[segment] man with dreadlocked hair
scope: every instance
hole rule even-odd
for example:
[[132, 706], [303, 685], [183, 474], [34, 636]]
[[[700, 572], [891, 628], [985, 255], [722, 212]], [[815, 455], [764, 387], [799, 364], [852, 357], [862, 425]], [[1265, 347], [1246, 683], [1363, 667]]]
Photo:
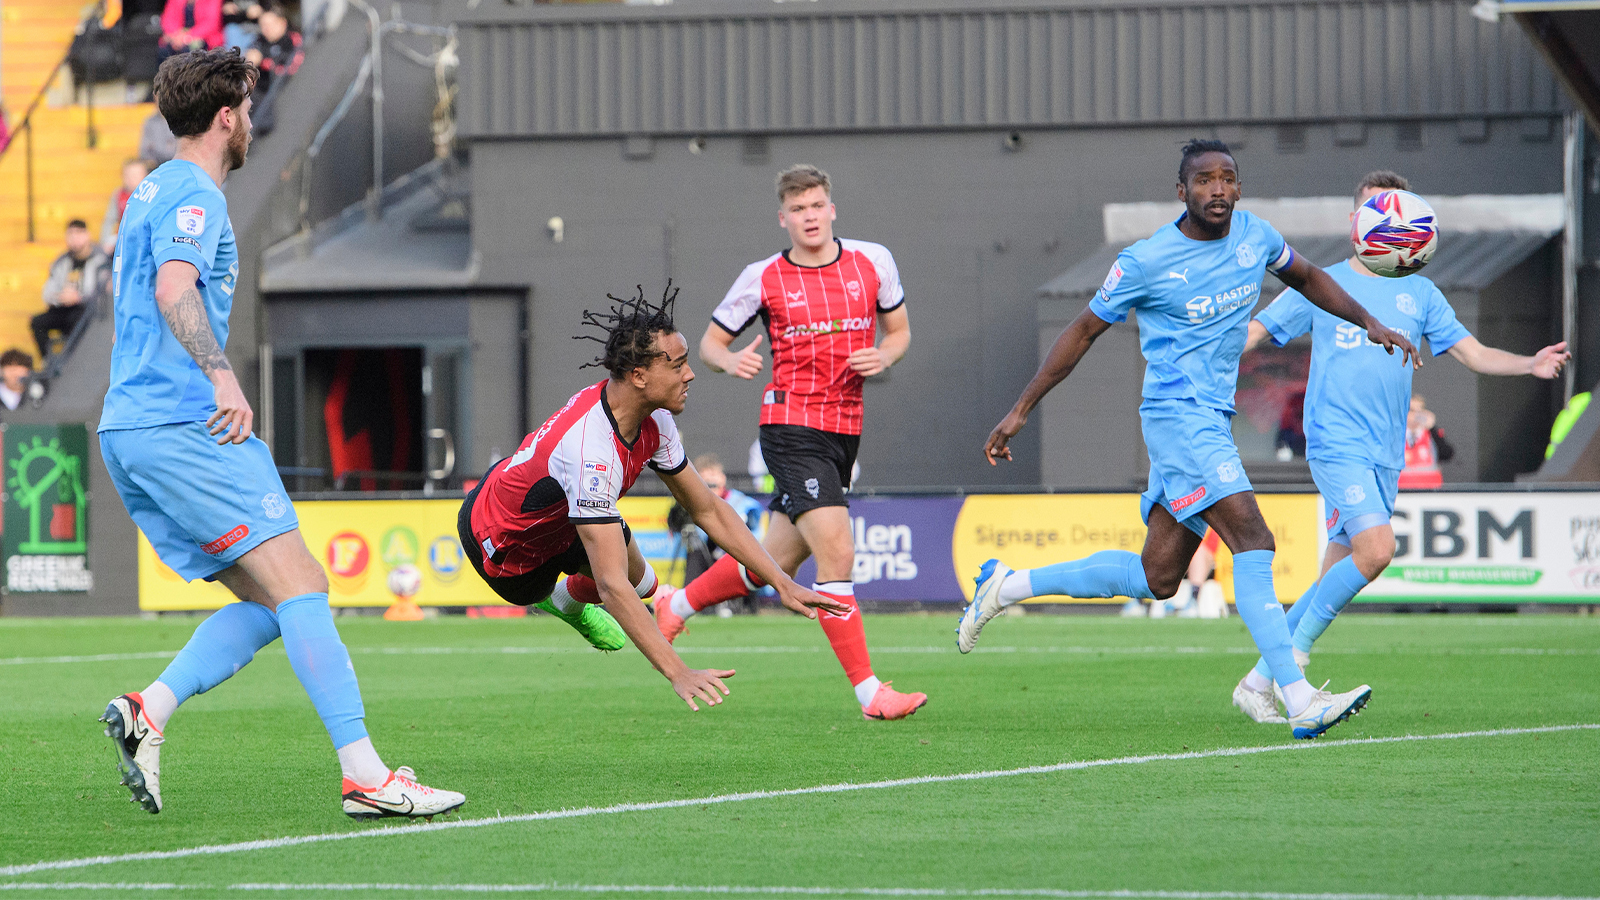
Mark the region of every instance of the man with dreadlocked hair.
[[523, 442], [513, 456], [495, 464], [463, 502], [458, 519], [458, 535], [474, 568], [500, 597], [518, 606], [536, 605], [569, 623], [600, 650], [621, 649], [625, 633], [693, 711], [697, 699], [716, 706], [729, 691], [723, 682], [733, 670], [690, 670], [660, 634], [640, 600], [652, 596], [658, 582], [616, 506], [647, 465], [653, 468], [693, 519], [719, 546], [776, 587], [783, 604], [811, 618], [814, 606], [841, 612], [839, 605], [794, 583], [761, 547], [738, 514], [708, 488], [689, 463], [672, 415], [682, 412], [694, 374], [688, 364], [688, 346], [671, 319], [677, 292], [669, 285], [660, 305], [648, 302], [642, 292], [602, 313], [584, 312], [584, 323], [602, 334], [577, 336], [603, 343], [604, 351], [591, 365], [606, 368], [610, 377], [581, 391]]

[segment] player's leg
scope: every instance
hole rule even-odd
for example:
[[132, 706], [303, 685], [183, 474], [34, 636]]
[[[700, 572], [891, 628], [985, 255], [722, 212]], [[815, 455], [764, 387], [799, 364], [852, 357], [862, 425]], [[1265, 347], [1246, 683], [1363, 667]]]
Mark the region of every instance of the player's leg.
[[1312, 472], [1327, 505], [1334, 507], [1330, 518], [1335, 521], [1340, 539], [1349, 549], [1325, 568], [1315, 594], [1303, 613], [1291, 622], [1296, 652], [1309, 656], [1312, 646], [1340, 611], [1390, 564], [1396, 547], [1391, 521], [1398, 484], [1398, 470], [1339, 460], [1312, 460]]
[[[683, 588], [676, 589], [664, 584], [654, 597], [657, 627], [670, 643], [686, 630], [687, 620], [702, 611], [725, 601], [749, 594], [766, 586], [764, 581], [749, 571], [730, 554], [724, 553], [703, 573]], [[803, 536], [775, 501], [762, 545], [778, 564], [792, 577], [811, 552]]]
[[[571, 573], [554, 581], [547, 598], [535, 604], [541, 609], [563, 619], [583, 636], [597, 649], [610, 652], [626, 646], [626, 635], [613, 616], [604, 609], [582, 542], [575, 539], [564, 555], [546, 565], [559, 565], [562, 572]], [[629, 578], [640, 601], [650, 598], [659, 585], [656, 574], [644, 559], [628, 524], [623, 522], [625, 544], [629, 558]]]
[[[1264, 658], [1259, 658], [1255, 665], [1234, 689], [1233, 703], [1258, 723], [1281, 724], [1285, 721], [1278, 711], [1278, 702], [1273, 693], [1273, 680], [1271, 670]], [[1330, 537], [1318, 579], [1311, 584], [1285, 614], [1286, 625], [1292, 636], [1310, 608], [1323, 578], [1333, 566], [1350, 554], [1348, 540], [1341, 531]], [[1293, 650], [1295, 662], [1304, 671], [1309, 661], [1309, 654], [1295, 646]]]

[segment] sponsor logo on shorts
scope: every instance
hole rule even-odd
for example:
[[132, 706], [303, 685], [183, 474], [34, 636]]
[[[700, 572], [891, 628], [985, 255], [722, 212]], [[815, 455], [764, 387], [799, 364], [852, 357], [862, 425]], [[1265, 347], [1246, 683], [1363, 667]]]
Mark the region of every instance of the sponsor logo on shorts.
[[178, 235], [180, 236], [173, 236], [172, 241], [174, 243], [188, 244], [198, 249], [200, 246], [199, 242], [194, 238]]
[[1193, 505], [1203, 499], [1206, 495], [1206, 488], [1202, 486], [1195, 491], [1183, 497], [1173, 500], [1170, 505], [1173, 512], [1178, 512]]
[[611, 505], [609, 501], [603, 500], [592, 500], [578, 499], [575, 504], [581, 508], [604, 509], [609, 509]]
[[1231, 483], [1238, 479], [1240, 473], [1238, 467], [1231, 461], [1226, 461], [1219, 465], [1216, 470], [1220, 481], [1226, 484]]
[[205, 544], [201, 545], [201, 549], [208, 554], [217, 556], [249, 535], [249, 527], [244, 524], [240, 524], [215, 540]]
[[281, 518], [287, 511], [288, 507], [284, 499], [276, 491], [265, 495], [262, 499], [261, 503], [267, 518], [275, 520]]
[[1254, 247], [1248, 244], [1241, 244], [1236, 250], [1236, 258], [1240, 267], [1247, 268], [1255, 266], [1259, 261], [1259, 257]]
[[1332, 513], [1331, 517], [1326, 520], [1325, 527], [1328, 531], [1332, 532], [1340, 517], [1340, 512], [1336, 507]]
[[820, 490], [820, 485], [817, 478], [809, 478], [805, 480], [804, 486], [808, 494], [814, 499], [819, 498]]
[[205, 227], [204, 223], [206, 212], [201, 206], [184, 206], [176, 209], [176, 224], [179, 230], [189, 235], [197, 236], [203, 233]]
[[1348, 486], [1344, 493], [1344, 499], [1347, 504], [1358, 504], [1365, 500], [1366, 496], [1364, 489], [1360, 484], [1353, 484]]

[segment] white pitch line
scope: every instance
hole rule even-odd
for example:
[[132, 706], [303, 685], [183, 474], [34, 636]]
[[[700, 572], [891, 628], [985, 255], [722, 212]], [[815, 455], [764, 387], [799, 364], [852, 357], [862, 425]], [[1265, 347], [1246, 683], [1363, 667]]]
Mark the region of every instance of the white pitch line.
[[0, 883], [0, 890], [160, 890], [224, 890], [258, 892], [431, 892], [454, 893], [596, 893], [928, 897], [1032, 897], [1068, 900], [1128, 900], [1145, 897], [1154, 900], [1596, 900], [1600, 898], [1569, 896], [1381, 894], [1377, 893], [1292, 893], [1280, 892], [1121, 890], [1076, 890], [1041, 888], [850, 888], [815, 886], [671, 885], [611, 885], [550, 882], [513, 884], [305, 883], [239, 883], [230, 885], [142, 883]]
[[385, 837], [518, 823], [672, 809], [799, 796], [844, 793], [880, 789], [981, 780], [1161, 762], [1247, 756], [1276, 752], [1412, 742], [1540, 734], [1600, 729], [1600, 724], [1572, 724], [1527, 728], [1515, 728], [1423, 735], [1409, 735], [1218, 749], [1171, 754], [1154, 754], [944, 775], [930, 775], [863, 783], [842, 783], [790, 789], [736, 793], [684, 799], [555, 810], [534, 813], [377, 828], [363, 831], [330, 833], [210, 845], [164, 851], [151, 851], [14, 865], [0, 867], [0, 876], [16, 876], [42, 871], [75, 869], [99, 865], [238, 853], [373, 837]]
[[[1203, 655], [1258, 656], [1260, 651], [1252, 647], [1156, 646], [1110, 647], [1083, 646], [991, 646], [977, 648], [974, 652], [981, 655], [1005, 654], [1084, 655]], [[1488, 648], [1420, 648], [1403, 647], [1384, 649], [1352, 648], [1328, 648], [1317, 653], [1327, 655], [1486, 656], [1600, 656], [1600, 648], [1528, 648], [1510, 647]], [[405, 656], [588, 654], [598, 652], [587, 646], [564, 645], [560, 646], [445, 647], [350, 647], [351, 655]], [[0, 658], [0, 665], [63, 664], [126, 661], [173, 658], [178, 651], [155, 651], [134, 653], [69, 656]], [[828, 649], [820, 646], [702, 646], [686, 645], [675, 647], [681, 653], [768, 654], [816, 654]], [[876, 654], [948, 654], [957, 652], [953, 646], [886, 646], [872, 648]], [[270, 647], [258, 653], [283, 655], [282, 647]]]

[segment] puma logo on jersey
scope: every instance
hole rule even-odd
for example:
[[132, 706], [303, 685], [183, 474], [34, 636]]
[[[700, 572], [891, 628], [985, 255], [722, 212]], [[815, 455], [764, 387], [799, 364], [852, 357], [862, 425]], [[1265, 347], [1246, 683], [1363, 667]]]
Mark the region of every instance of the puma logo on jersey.
[[1171, 271], [1168, 272], [1168, 278], [1182, 280], [1186, 285], [1189, 284], [1188, 273], [1189, 269], [1185, 268], [1182, 273]]

